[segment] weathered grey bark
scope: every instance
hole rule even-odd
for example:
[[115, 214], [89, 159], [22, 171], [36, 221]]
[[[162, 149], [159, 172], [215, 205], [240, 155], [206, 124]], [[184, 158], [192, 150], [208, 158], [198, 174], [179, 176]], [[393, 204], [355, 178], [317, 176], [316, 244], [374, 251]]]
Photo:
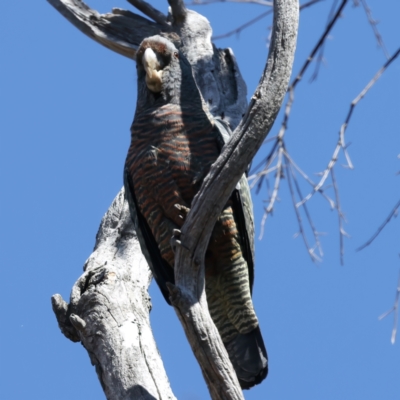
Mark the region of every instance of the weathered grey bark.
[[[53, 308], [63, 333], [73, 341], [81, 340], [88, 351], [108, 399], [161, 399], [173, 397], [150, 331], [148, 320], [148, 296], [149, 272], [141, 256], [127, 210], [126, 204], [122, 205], [123, 193], [120, 192], [104, 218], [97, 239], [95, 250], [85, 266], [85, 272], [73, 288], [69, 307], [58, 294], [53, 297]], [[209, 315], [204, 290], [203, 262], [205, 247], [216, 218], [246, 167], [270, 129], [281, 104], [290, 75], [297, 32], [298, 0], [276, 0], [274, 30], [267, 67], [247, 112], [234, 137], [214, 166], [192, 206], [192, 210], [182, 230], [183, 247], [179, 247], [176, 256], [176, 286], [171, 289], [173, 302], [203, 372], [213, 399], [243, 399], [237, 379], [218, 333]], [[204, 17], [186, 9], [181, 0], [170, 0], [172, 12], [167, 18], [142, 0], [128, 0], [157, 23], [152, 22], [125, 10], [113, 10], [113, 14], [100, 15], [78, 0], [47, 0], [83, 32], [106, 47], [133, 59], [138, 46], [143, 38], [153, 34], [177, 32], [183, 41], [181, 49], [192, 64], [197, 83], [214, 116], [220, 116], [228, 120], [235, 129], [246, 111], [246, 88], [231, 50], [216, 49], [211, 42], [211, 27]], [[146, 341], [136, 339], [139, 332], [149, 337]], [[122, 354], [117, 360], [114, 354]]]
[[135, 59], [136, 50], [142, 40], [146, 37], [154, 35], [161, 31], [161, 25], [148, 20], [129, 11], [117, 9], [113, 9], [112, 13], [101, 14], [96, 11], [91, 9], [83, 2], [79, 0], [49, 0], [47, 1], [74, 25], [85, 34], [99, 43], [116, 52], [129, 58]]
[[172, 301], [207, 382], [213, 399], [242, 399], [242, 395], [222, 342], [208, 312], [204, 279], [204, 257], [213, 227], [216, 221], [237, 183], [272, 127], [273, 123], [280, 108], [289, 83], [296, 44], [298, 24], [298, 0], [274, 0], [274, 20], [273, 31], [267, 64], [260, 82], [253, 96], [246, 114], [236, 129], [232, 138], [212, 167], [201, 188], [191, 204], [191, 210], [182, 228], [180, 240], [182, 245], [177, 247], [175, 258], [175, 287], [171, 287]]
[[95, 367], [107, 399], [175, 400], [151, 331], [149, 316], [151, 305], [148, 290], [152, 276], [145, 260], [141, 253], [132, 222], [129, 215], [129, 209], [122, 190], [117, 196], [102, 220], [96, 239], [96, 244], [93, 252], [85, 264], [83, 274], [73, 286], [69, 307], [58, 294], [52, 297], [53, 308], [62, 331], [67, 337], [74, 341], [81, 341], [88, 352], [92, 363]]

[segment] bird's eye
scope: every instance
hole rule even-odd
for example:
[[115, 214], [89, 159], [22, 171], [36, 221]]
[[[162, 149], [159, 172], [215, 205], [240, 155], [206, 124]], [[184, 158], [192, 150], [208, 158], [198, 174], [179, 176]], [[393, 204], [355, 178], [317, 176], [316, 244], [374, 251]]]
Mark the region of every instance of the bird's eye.
[[175, 58], [179, 58], [179, 53], [178, 52], [174, 52], [174, 56]]

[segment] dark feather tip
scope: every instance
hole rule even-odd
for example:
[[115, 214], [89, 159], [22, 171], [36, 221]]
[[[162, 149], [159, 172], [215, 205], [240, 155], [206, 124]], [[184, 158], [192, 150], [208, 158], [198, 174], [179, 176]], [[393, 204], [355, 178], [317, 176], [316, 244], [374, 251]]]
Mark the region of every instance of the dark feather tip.
[[235, 338], [225, 345], [229, 355], [230, 359], [235, 370], [242, 389], [248, 389], [262, 382], [266, 377], [268, 373], [268, 357], [259, 327], [246, 334], [240, 334]]

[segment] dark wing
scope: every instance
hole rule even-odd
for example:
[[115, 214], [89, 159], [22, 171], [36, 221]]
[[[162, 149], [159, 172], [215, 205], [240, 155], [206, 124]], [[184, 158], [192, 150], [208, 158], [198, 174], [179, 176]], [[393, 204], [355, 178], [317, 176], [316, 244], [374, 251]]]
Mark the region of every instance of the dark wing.
[[124, 174], [124, 179], [125, 195], [129, 205], [131, 217], [133, 221], [142, 252], [164, 297], [168, 304], [170, 304], [169, 291], [166, 285], [166, 282], [174, 283], [173, 267], [162, 258], [158, 245], [146, 220], [139, 210], [134, 191], [133, 186], [125, 167]]
[[[232, 194], [231, 197], [235, 221], [237, 225], [241, 241], [243, 247], [242, 249], [243, 255], [248, 265], [250, 285], [250, 290], [252, 290], [254, 279], [254, 262], [255, 258], [254, 243], [254, 220], [253, 207], [248, 182], [245, 174], [243, 174]], [[214, 131], [217, 136], [218, 143], [220, 144], [221, 148], [231, 139], [232, 132], [228, 124], [219, 118], [214, 118], [215, 127]]]

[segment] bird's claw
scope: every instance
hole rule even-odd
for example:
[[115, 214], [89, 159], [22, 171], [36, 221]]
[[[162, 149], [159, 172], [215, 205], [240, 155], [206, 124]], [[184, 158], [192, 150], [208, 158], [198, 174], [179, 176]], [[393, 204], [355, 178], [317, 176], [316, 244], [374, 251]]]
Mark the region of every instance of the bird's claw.
[[172, 249], [175, 254], [176, 251], [176, 247], [182, 245], [180, 238], [181, 236], [181, 231], [178, 229], [173, 229], [172, 234], [173, 232], [173, 234], [170, 240], [170, 244]]
[[179, 213], [178, 217], [183, 221], [185, 221], [188, 214], [190, 210], [191, 209], [183, 205], [179, 204], [175, 204], [174, 206], [179, 212]]

